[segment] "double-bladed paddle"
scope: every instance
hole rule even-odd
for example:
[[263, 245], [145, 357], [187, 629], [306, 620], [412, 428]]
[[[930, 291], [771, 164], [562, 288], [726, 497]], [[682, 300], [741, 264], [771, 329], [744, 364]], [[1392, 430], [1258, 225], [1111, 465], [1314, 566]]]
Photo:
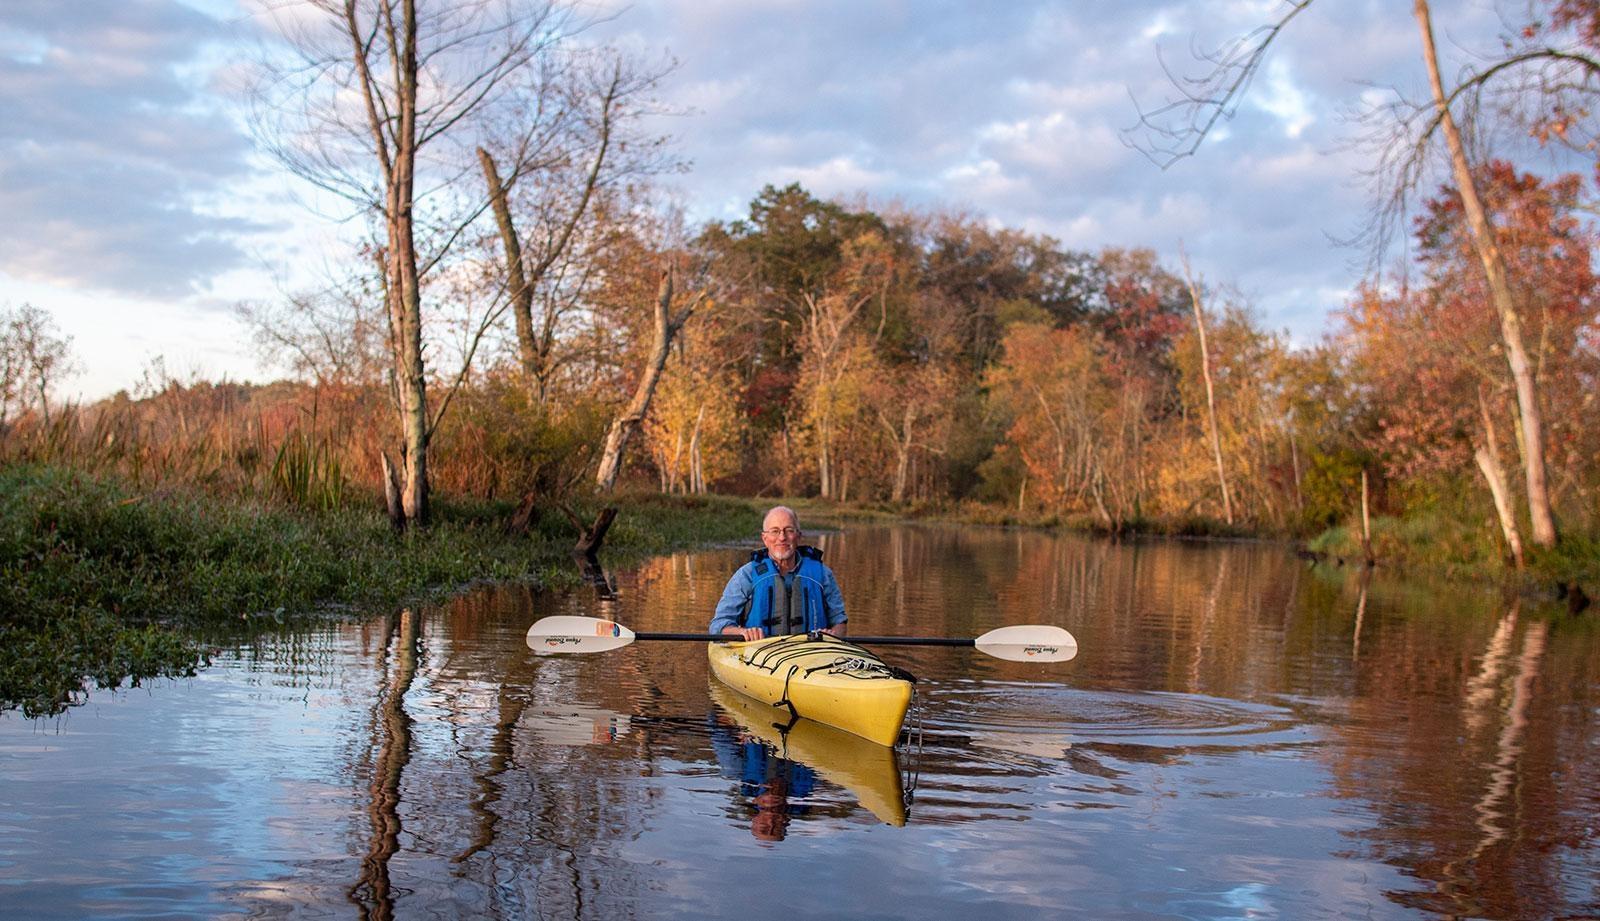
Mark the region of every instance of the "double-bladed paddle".
[[[1072, 659], [1077, 653], [1077, 642], [1069, 632], [1059, 627], [1046, 625], [1015, 625], [995, 629], [975, 638], [887, 636], [850, 636], [843, 638], [851, 643], [867, 645], [912, 645], [972, 647], [990, 656], [1004, 660], [1030, 662], [1060, 662]], [[714, 634], [635, 632], [615, 622], [576, 615], [558, 615], [543, 618], [532, 625], [527, 634], [527, 643], [535, 652], [543, 654], [593, 653], [610, 651], [641, 641], [742, 642], [738, 635]]]

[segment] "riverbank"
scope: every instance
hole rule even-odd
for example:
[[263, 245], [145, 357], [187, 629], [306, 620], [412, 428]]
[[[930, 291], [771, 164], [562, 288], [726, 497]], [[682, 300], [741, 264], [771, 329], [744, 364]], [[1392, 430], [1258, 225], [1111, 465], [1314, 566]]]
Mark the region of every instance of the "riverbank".
[[[1371, 546], [1376, 565], [1399, 572], [1508, 587], [1529, 594], [1555, 597], [1581, 608], [1583, 598], [1600, 598], [1600, 537], [1572, 529], [1563, 534], [1560, 547], [1549, 551], [1529, 548], [1524, 569], [1519, 571], [1507, 560], [1504, 548], [1487, 522], [1476, 520], [1468, 509], [1434, 509], [1406, 518], [1378, 516], [1371, 519]], [[1335, 526], [1309, 536], [1276, 529], [1228, 523], [1196, 515], [1174, 520], [1148, 519], [1127, 522], [1115, 533], [1088, 516], [1064, 516], [1036, 511], [1028, 512], [979, 504], [892, 506], [884, 503], [850, 504], [806, 499], [788, 499], [806, 521], [837, 523], [849, 521], [922, 521], [975, 526], [1012, 527], [1124, 538], [1163, 538], [1193, 540], [1264, 540], [1293, 545], [1307, 561], [1335, 566], [1363, 565], [1366, 559], [1358, 528]]]
[[[1370, 536], [1371, 554], [1377, 565], [1402, 571], [1432, 573], [1453, 579], [1508, 584], [1524, 592], [1554, 595], [1576, 610], [1586, 607], [1588, 598], [1600, 596], [1600, 538], [1574, 530], [1563, 534], [1559, 546], [1548, 550], [1527, 546], [1524, 569], [1519, 570], [1509, 562], [1503, 544], [1479, 522], [1438, 514], [1425, 514], [1402, 519], [1385, 516], [1372, 519]], [[1354, 565], [1362, 564], [1367, 557], [1358, 527], [1334, 527], [1305, 542], [1305, 552], [1314, 559]]]
[[[234, 642], [290, 621], [380, 611], [405, 603], [446, 596], [475, 581], [519, 581], [552, 588], [577, 584], [581, 575], [569, 555], [576, 535], [564, 516], [547, 512], [525, 536], [509, 537], [503, 529], [510, 506], [436, 501], [436, 523], [422, 532], [396, 536], [375, 504], [329, 512], [302, 512], [188, 491], [136, 492], [120, 481], [55, 467], [11, 466], [0, 473], [0, 711], [20, 708], [28, 715], [52, 713], [82, 697], [87, 687], [114, 687], [125, 681], [190, 674], [204, 661], [207, 644]], [[622, 511], [606, 539], [606, 563], [625, 563], [654, 553], [752, 535], [760, 525], [757, 504], [738, 499], [624, 494], [615, 498]]]
[[1274, 540], [1295, 540], [1292, 534], [1243, 525], [1234, 525], [1201, 516], [1190, 516], [1172, 520], [1145, 518], [1123, 521], [1119, 529], [1110, 529], [1090, 515], [1068, 515], [1036, 509], [1024, 511], [972, 501], [956, 503], [909, 503], [898, 505], [886, 502], [844, 503], [808, 498], [792, 498], [779, 501], [794, 507], [799, 513], [824, 521], [922, 521], [990, 527], [1009, 527], [1074, 532], [1103, 536], [1126, 536]]

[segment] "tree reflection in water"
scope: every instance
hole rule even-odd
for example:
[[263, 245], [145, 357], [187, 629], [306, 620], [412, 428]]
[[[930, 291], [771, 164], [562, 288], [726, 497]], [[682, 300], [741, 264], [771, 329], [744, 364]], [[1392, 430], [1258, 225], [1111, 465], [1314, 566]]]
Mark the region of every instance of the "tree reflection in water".
[[387, 618], [389, 641], [380, 652], [380, 673], [388, 680], [379, 688], [371, 722], [372, 751], [376, 753], [371, 765], [368, 813], [371, 831], [370, 844], [361, 865], [360, 879], [349, 891], [349, 899], [358, 906], [361, 918], [386, 921], [394, 916], [394, 900], [391, 888], [389, 861], [398, 850], [402, 827], [400, 815], [402, 774], [411, 756], [412, 720], [405, 708], [405, 696], [416, 674], [421, 655], [419, 615], [409, 609]]

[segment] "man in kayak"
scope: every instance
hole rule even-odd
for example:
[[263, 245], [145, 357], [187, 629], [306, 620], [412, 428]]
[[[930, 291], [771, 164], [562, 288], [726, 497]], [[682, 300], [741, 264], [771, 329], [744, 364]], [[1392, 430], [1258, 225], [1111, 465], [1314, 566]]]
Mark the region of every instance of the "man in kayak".
[[846, 633], [846, 615], [843, 598], [832, 571], [821, 562], [822, 551], [799, 544], [802, 536], [794, 510], [778, 505], [765, 514], [761, 535], [764, 549], [752, 553], [750, 562], [738, 569], [725, 587], [708, 632], [740, 635], [746, 641], [767, 636], [820, 631], [842, 636]]

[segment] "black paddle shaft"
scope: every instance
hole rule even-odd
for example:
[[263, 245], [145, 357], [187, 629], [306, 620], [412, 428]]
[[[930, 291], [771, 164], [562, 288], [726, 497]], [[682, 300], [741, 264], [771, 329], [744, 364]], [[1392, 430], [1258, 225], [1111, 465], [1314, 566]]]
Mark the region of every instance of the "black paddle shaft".
[[[975, 640], [968, 638], [877, 636], [852, 636], [840, 637], [847, 642], [872, 645], [901, 645], [970, 647], [975, 646]], [[735, 634], [716, 634], [637, 632], [633, 635], [636, 640], [707, 642], [741, 642], [744, 638]]]

